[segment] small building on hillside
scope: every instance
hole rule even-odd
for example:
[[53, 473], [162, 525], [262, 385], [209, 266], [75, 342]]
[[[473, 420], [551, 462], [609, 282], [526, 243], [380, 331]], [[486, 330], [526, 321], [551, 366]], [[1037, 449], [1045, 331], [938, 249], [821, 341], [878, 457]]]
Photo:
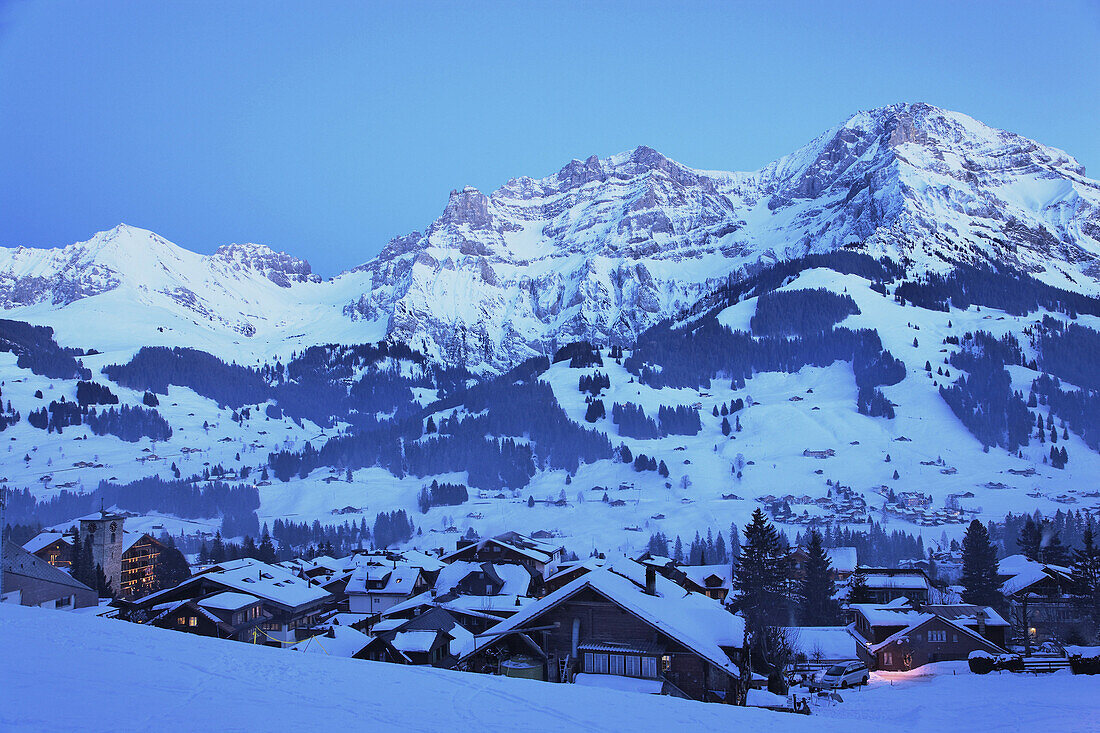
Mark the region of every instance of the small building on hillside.
[[949, 604], [925, 605], [899, 598], [888, 604], [854, 604], [850, 607], [856, 619], [847, 628], [856, 641], [856, 650], [860, 659], [871, 669], [891, 671], [905, 671], [933, 662], [966, 660], [972, 651], [981, 651], [993, 654], [1005, 654], [1007, 623], [993, 608], [968, 604]]
[[673, 695], [690, 699], [742, 704], [747, 687], [741, 669], [745, 629], [743, 620], [709, 597], [688, 591], [658, 574], [655, 568], [624, 559], [586, 573], [535, 602], [478, 638], [476, 648], [459, 660], [459, 668], [479, 672]]
[[0, 602], [11, 602], [26, 606], [33, 606], [57, 609], [73, 609], [97, 606], [99, 601], [95, 590], [73, 579], [69, 574], [11, 542], [4, 542], [2, 551], [3, 597]]

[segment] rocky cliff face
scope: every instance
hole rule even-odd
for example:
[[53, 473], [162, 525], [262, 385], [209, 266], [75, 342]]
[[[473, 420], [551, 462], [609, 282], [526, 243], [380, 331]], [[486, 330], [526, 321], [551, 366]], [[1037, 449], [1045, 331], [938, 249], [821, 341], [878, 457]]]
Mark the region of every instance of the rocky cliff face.
[[645, 147], [605, 159], [574, 160], [548, 179], [514, 178], [489, 196], [470, 187], [453, 193], [442, 215], [426, 230], [393, 240], [376, 259], [356, 269], [364, 277], [363, 294], [343, 307], [349, 318], [388, 318], [389, 333], [450, 361], [498, 368], [577, 338], [625, 344], [646, 328], [692, 302], [726, 276], [752, 263], [851, 247], [909, 262], [917, 269], [942, 269], [954, 263], [986, 261], [1014, 265], [1059, 286], [1094, 291], [1100, 270], [1100, 188], [1069, 155], [1011, 133], [994, 130], [966, 116], [917, 103], [859, 113], [796, 152], [752, 173], [695, 171]]
[[321, 284], [305, 262], [259, 245], [227, 245], [207, 258], [185, 251], [148, 232], [122, 227], [60, 250], [0, 250], [0, 306], [16, 310], [37, 304], [64, 307], [81, 299], [129, 287], [141, 303], [159, 292], [209, 326], [264, 337], [264, 317], [295, 338], [357, 339], [386, 333], [446, 362], [480, 370], [497, 370], [575, 339], [628, 345], [642, 330], [688, 306], [728, 276], [756, 263], [849, 247], [902, 260], [916, 271], [944, 269], [958, 262], [995, 262], [1023, 269], [1055, 285], [1088, 292], [1100, 291], [1100, 187], [1071, 156], [1009, 132], [992, 129], [966, 116], [922, 104], [901, 104], [857, 114], [798, 150], [755, 172], [719, 172], [690, 169], [645, 146], [607, 158], [575, 159], [549, 178], [515, 178], [490, 195], [469, 187], [452, 192], [441, 216], [424, 230], [393, 239], [374, 260]]

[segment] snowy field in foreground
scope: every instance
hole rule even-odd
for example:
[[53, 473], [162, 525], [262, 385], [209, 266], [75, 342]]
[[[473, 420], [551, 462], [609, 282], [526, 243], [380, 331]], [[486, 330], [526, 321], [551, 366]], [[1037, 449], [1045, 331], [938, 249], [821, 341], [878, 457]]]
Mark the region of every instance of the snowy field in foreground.
[[808, 717], [603, 690], [300, 654], [53, 611], [0, 605], [0, 731], [92, 731], [125, 730], [228, 731], [341, 729], [383, 731], [516, 731], [759, 730], [870, 731], [887, 729], [1096, 731], [1097, 679], [1060, 673], [1052, 676], [992, 675], [977, 678], [964, 672], [952, 677], [950, 665], [937, 665], [938, 675], [877, 675], [867, 690], [845, 692], [846, 702]]

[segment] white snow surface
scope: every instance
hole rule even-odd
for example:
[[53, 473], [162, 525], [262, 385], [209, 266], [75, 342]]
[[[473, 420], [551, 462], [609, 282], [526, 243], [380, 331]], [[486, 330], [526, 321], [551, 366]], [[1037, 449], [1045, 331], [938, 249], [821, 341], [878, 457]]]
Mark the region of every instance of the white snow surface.
[[[417, 732], [456, 731], [635, 731], [642, 725], [668, 730], [770, 729], [780, 731], [874, 731], [871, 724], [831, 721], [616, 691], [338, 658], [323, 653], [307, 654], [202, 637], [104, 619], [0, 604], [0, 659], [0, 688], [5, 692], [0, 711], [0, 729], [25, 733], [67, 730], [87, 732], [148, 729], [202, 731], [315, 730], [321, 722], [332, 729]], [[59, 674], [66, 680], [66, 693], [60, 696], [54, 688]]]
[[[89, 616], [2, 604], [0, 608], [0, 657], [10, 662], [0, 666], [4, 702], [0, 707], [0, 729], [28, 733], [75, 729], [88, 732], [147, 729], [211, 731], [312, 730], [322, 721], [333, 729], [425, 732], [460, 730], [511, 733], [519, 729], [534, 731], [636, 731], [642, 727], [664, 730], [746, 730], [847, 732], [903, 730], [970, 731], [1095, 731], [1095, 679], [1062, 672], [1049, 675], [970, 674], [965, 663], [937, 663], [909, 673], [873, 673], [866, 689], [844, 691], [841, 705], [814, 707], [809, 717], [575, 685], [564, 685], [337, 658], [201, 637]], [[57, 679], [66, 681], [66, 694], [55, 694]]]

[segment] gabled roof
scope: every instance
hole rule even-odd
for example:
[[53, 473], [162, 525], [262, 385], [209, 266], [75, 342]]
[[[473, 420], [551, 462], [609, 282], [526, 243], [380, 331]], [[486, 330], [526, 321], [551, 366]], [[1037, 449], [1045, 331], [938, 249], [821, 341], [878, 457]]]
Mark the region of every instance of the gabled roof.
[[390, 642], [393, 647], [406, 654], [413, 653], [425, 653], [431, 650], [440, 634], [450, 635], [440, 630], [423, 630], [398, 631]]
[[182, 588], [199, 585], [205, 580], [232, 590], [252, 595], [264, 600], [289, 608], [294, 608], [328, 599], [331, 594], [323, 588], [298, 577], [293, 571], [281, 566], [268, 564], [252, 558], [245, 558], [214, 565], [191, 577], [174, 587], [151, 594], [142, 599], [143, 604], [165, 597]]
[[[395, 567], [368, 565], [354, 570], [344, 591], [349, 595], [365, 595], [369, 594], [407, 596], [413, 593], [417, 580], [421, 573], [420, 568], [404, 565]], [[384, 583], [380, 586], [367, 588], [367, 581], [374, 583]]]
[[906, 627], [895, 632], [885, 639], [878, 643], [869, 643], [853, 629], [849, 628], [856, 638], [866, 644], [870, 652], [876, 652], [908, 636], [933, 621], [938, 620], [957, 631], [974, 639], [998, 653], [1006, 653], [1006, 651], [981, 635], [961, 624], [934, 613], [919, 613]]
[[473, 544], [457, 548], [454, 552], [444, 556], [442, 560], [446, 562], [473, 547], [478, 552], [491, 543], [513, 551], [540, 563], [548, 563], [553, 559], [553, 555], [557, 553], [562, 549], [560, 545], [535, 539], [516, 532], [508, 532], [480, 540]]
[[22, 545], [23, 549], [32, 554], [36, 553], [48, 546], [60, 540], [71, 546], [73, 539], [63, 532], [51, 531], [43, 531]]
[[197, 602], [200, 607], [217, 610], [234, 611], [247, 607], [259, 602], [258, 598], [250, 594], [228, 591], [215, 594], [202, 599]]
[[3, 545], [2, 558], [0, 564], [1, 572], [65, 586], [73, 589], [94, 592], [91, 588], [76, 580], [69, 574], [57, 568], [21, 547], [7, 540]]
[[716, 587], [730, 589], [732, 584], [732, 565], [727, 563], [712, 565], [700, 565], [696, 566], [686, 565], [678, 567], [693, 583], [700, 587], [708, 588], [707, 580], [713, 576], [719, 581], [718, 585], [709, 587]]
[[481, 572], [501, 583], [499, 595], [525, 595], [529, 592], [532, 579], [531, 574], [521, 565], [503, 563], [499, 564], [456, 561], [440, 570], [434, 587], [438, 595], [446, 594], [458, 586], [465, 578], [474, 573]]
[[1018, 594], [1030, 587], [1046, 580], [1052, 580], [1059, 584], [1068, 583], [1071, 579], [1071, 570], [1062, 566], [1040, 563], [1020, 554], [1003, 558], [998, 563], [998, 575], [1004, 580], [1000, 588], [1001, 593], [1006, 596], [1010, 596]]
[[325, 633], [311, 637], [290, 647], [292, 651], [318, 654], [337, 657], [349, 658], [353, 657], [368, 645], [371, 640], [370, 636], [348, 626], [332, 626]]
[[572, 581], [556, 591], [526, 607], [510, 618], [493, 627], [488, 641], [477, 648], [482, 648], [502, 637], [504, 632], [515, 631], [521, 633], [526, 623], [583, 590], [589, 588], [635, 616], [661, 633], [675, 640], [708, 661], [735, 676], [740, 676], [740, 671], [721, 647], [742, 648], [744, 639], [744, 622], [741, 617], [731, 614], [717, 602], [701, 594], [689, 592], [661, 576], [656, 576], [656, 595], [645, 593], [645, 567], [635, 562], [627, 561], [614, 564], [614, 568], [598, 568]]

